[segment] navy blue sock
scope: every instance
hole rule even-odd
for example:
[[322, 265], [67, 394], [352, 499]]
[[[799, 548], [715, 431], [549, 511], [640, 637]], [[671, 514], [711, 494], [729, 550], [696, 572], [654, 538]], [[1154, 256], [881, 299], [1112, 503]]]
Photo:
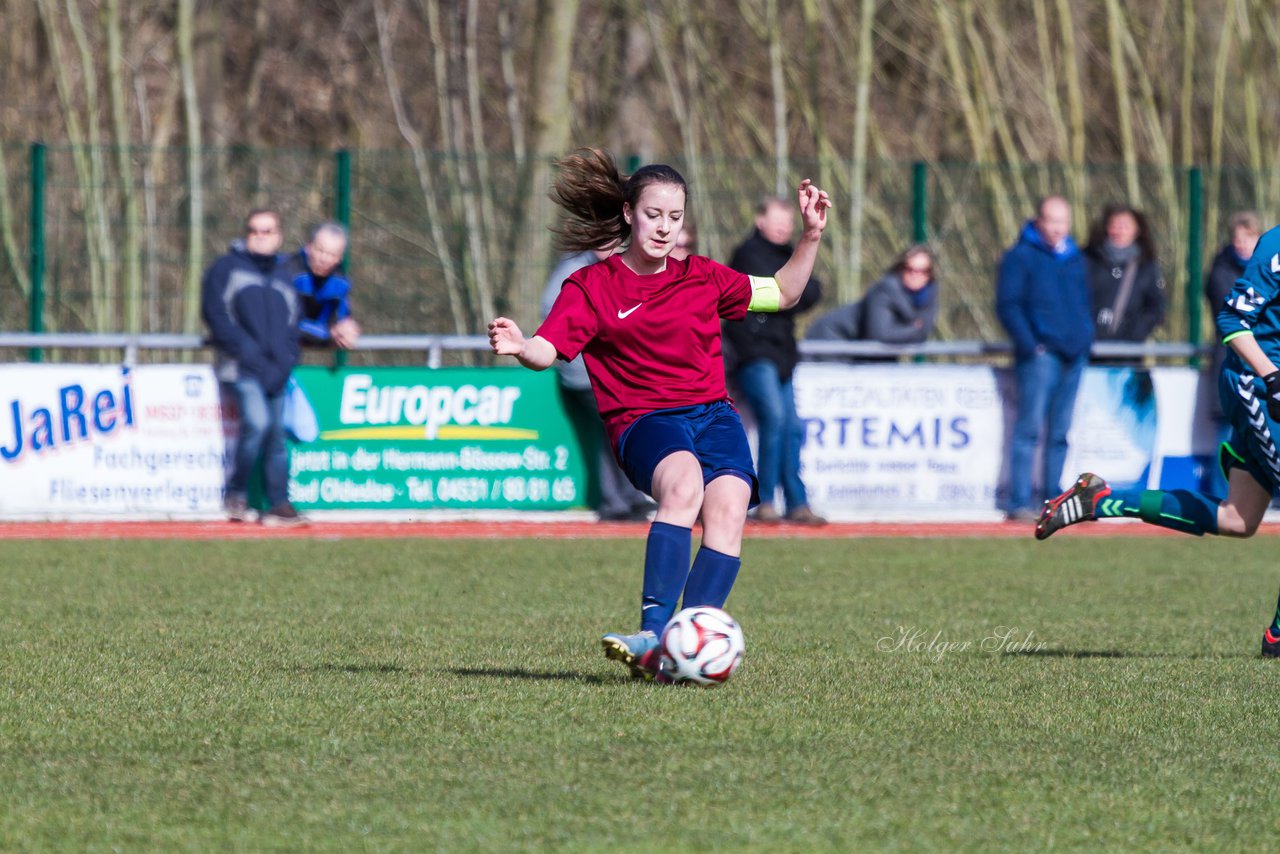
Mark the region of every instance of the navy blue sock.
[[679, 597], [689, 574], [692, 529], [655, 521], [651, 525], [647, 540], [642, 596], [641, 629], [660, 635], [673, 615]]
[[697, 552], [684, 590], [683, 607], [687, 608], [702, 605], [707, 605], [722, 608], [725, 603], [737, 576], [741, 563], [740, 558], [711, 549], [703, 545]]
[[1218, 534], [1217, 518], [1219, 499], [1205, 493], [1182, 490], [1130, 490], [1126, 491], [1114, 491], [1108, 496], [1098, 501], [1095, 511], [1097, 518], [1114, 517], [1126, 517], [1139, 518], [1151, 524], [1194, 535]]

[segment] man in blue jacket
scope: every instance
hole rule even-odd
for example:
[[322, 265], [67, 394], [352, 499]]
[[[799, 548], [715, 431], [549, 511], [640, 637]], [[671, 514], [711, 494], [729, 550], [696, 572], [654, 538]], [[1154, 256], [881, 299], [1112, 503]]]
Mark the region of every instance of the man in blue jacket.
[[342, 264], [348, 241], [346, 228], [338, 222], [325, 222], [312, 230], [310, 241], [287, 261], [287, 275], [299, 294], [301, 305], [300, 331], [302, 344], [319, 347], [334, 345], [349, 350], [356, 346], [361, 330], [352, 316], [350, 301], [351, 284], [343, 272]]
[[299, 298], [277, 254], [283, 242], [280, 218], [274, 210], [253, 210], [246, 219], [244, 239], [232, 242], [230, 249], [207, 270], [202, 281], [202, 313], [216, 351], [215, 370], [220, 381], [231, 389], [240, 411], [240, 430], [231, 473], [226, 484], [225, 509], [231, 521], [244, 521], [248, 515], [247, 495], [249, 478], [260, 455], [263, 461], [264, 483], [269, 509], [259, 517], [263, 525], [292, 526], [306, 523], [287, 499], [288, 459], [283, 423], [283, 413], [287, 383], [292, 370], [299, 360]]
[[[1026, 224], [1017, 242], [1005, 254], [999, 264], [996, 291], [996, 312], [1013, 342], [1019, 402], [1010, 450], [1008, 511], [1011, 519], [1035, 521], [1043, 499], [1058, 493], [1076, 395], [1094, 337], [1090, 295], [1084, 259], [1070, 235], [1071, 211], [1069, 203], [1061, 196], [1049, 196], [1039, 203], [1037, 217]], [[1032, 496], [1032, 464], [1043, 433], [1045, 439], [1039, 495]]]

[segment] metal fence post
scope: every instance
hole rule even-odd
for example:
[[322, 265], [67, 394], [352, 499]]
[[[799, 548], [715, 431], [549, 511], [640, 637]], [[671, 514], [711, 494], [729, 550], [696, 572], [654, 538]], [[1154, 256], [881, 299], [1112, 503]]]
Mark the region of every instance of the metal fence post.
[[351, 152], [345, 148], [335, 152], [335, 181], [334, 192], [335, 202], [334, 215], [335, 219], [349, 229], [351, 216], [351, 191], [352, 157]]
[[[1200, 167], [1190, 167], [1187, 177], [1188, 207], [1187, 240], [1187, 278], [1186, 292], [1188, 324], [1188, 340], [1197, 353], [1202, 339], [1201, 331], [1201, 300], [1199, 284], [1203, 273], [1203, 233], [1202, 229], [1203, 209], [1203, 175]], [[1198, 367], [1200, 362], [1199, 355], [1192, 355], [1189, 360], [1190, 367]]]
[[[351, 152], [345, 148], [335, 152], [334, 218], [350, 231], [351, 211], [351, 181], [352, 159]], [[340, 348], [335, 348], [334, 363], [335, 368], [344, 367], [347, 361], [347, 352]], [[349, 239], [343, 262], [349, 263], [351, 252], [351, 242]]]
[[[29, 332], [40, 333], [44, 331], [43, 319], [45, 258], [44, 208], [46, 145], [38, 142], [31, 145], [29, 154], [30, 166], [30, 241], [29, 275], [30, 279], [29, 312]], [[33, 362], [42, 362], [42, 350], [36, 346], [29, 350], [28, 359]]]
[[922, 161], [917, 161], [912, 164], [912, 203], [913, 243], [924, 243], [927, 239], [927, 165]]

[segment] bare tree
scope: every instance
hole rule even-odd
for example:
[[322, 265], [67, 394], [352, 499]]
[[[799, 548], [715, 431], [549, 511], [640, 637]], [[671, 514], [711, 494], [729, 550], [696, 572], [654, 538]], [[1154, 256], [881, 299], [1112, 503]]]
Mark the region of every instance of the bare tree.
[[374, 0], [374, 8], [377, 21], [377, 38], [383, 73], [400, 133], [412, 152], [419, 185], [427, 211], [432, 241], [432, 249], [440, 261], [455, 332], [466, 332], [467, 314], [464, 307], [462, 288], [444, 232], [435, 187], [435, 181], [428, 162], [427, 151], [420, 134], [409, 119], [394, 59], [392, 42], [395, 26], [403, 14], [403, 2], [395, 0], [389, 10], [383, 0]]
[[129, 87], [125, 83], [119, 0], [106, 0], [102, 12], [106, 33], [107, 53], [106, 60], [109, 97], [119, 191], [123, 207], [124, 303], [124, 329], [135, 334], [142, 330], [142, 291], [138, 202], [135, 188], [130, 147], [132, 135], [128, 112]]
[[550, 247], [549, 232], [543, 228], [533, 228], [531, 224], [550, 222], [551, 206], [547, 193], [552, 179], [548, 153], [562, 153], [570, 144], [571, 101], [569, 84], [570, 62], [578, 11], [578, 0], [538, 0], [532, 25], [537, 34], [531, 64], [530, 96], [528, 114], [530, 156], [519, 173], [512, 203], [514, 210], [509, 246], [513, 249], [506, 263], [507, 304], [513, 307], [529, 307], [538, 305], [545, 262], [528, 267], [527, 259], [547, 259]]
[[185, 308], [182, 331], [189, 333], [196, 331], [199, 322], [201, 274], [203, 265], [204, 231], [204, 186], [200, 151], [202, 140], [200, 105], [196, 87], [194, 39], [195, 19], [195, 0], [178, 0], [178, 14], [176, 47], [181, 81], [185, 134], [187, 142], [186, 174], [187, 182], [187, 208], [188, 220], [185, 275], [184, 280]]

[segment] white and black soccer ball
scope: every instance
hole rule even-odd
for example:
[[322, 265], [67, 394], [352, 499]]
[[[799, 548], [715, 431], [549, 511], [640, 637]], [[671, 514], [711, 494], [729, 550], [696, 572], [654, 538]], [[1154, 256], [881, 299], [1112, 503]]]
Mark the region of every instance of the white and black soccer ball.
[[743, 632], [733, 617], [723, 610], [709, 606], [698, 606], [684, 609], [675, 615], [665, 628], [660, 642], [658, 667], [661, 675], [674, 682], [714, 685], [727, 681], [741, 663], [745, 652]]

